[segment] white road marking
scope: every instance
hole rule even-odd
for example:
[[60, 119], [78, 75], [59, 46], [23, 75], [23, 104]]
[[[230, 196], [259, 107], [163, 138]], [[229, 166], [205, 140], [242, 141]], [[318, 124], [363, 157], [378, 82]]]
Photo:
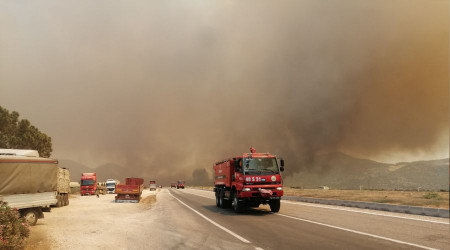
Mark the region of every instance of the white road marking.
[[264, 249], [259, 247], [255, 247], [255, 250], [264, 250]]
[[[419, 218], [407, 217], [398, 215], [384, 214], [375, 212], [363, 211], [356, 210], [352, 209], [337, 207], [332, 206], [334, 205], [325, 205], [309, 204], [302, 202], [295, 202], [283, 200], [280, 202], [284, 203], [302, 206], [307, 206], [328, 209], [346, 211], [350, 212], [366, 214], [380, 216], [395, 218], [402, 219], [412, 220], [424, 222], [434, 223], [439, 224], [450, 225], [450, 222], [431, 220], [423, 219]], [[203, 190], [195, 189], [195, 190], [212, 193], [212, 191]], [[197, 195], [205, 198], [209, 198], [211, 197], [208, 197], [192, 193], [189, 194], [192, 194]], [[360, 209], [362, 208], [357, 208]], [[410, 215], [412, 214], [407, 214]], [[416, 215], [419, 216], [421, 215]]]
[[172, 197], [191, 210], [209, 222], [214, 225], [226, 232], [240, 240], [245, 243], [249, 243], [251, 242], [242, 237], [228, 229], [215, 222], [204, 215], [183, 202], [174, 196], [174, 194], [173, 196], [169, 190], [169, 193]]
[[[283, 214], [273, 213], [274, 214], [285, 217], [306, 222], [307, 222], [324, 226], [354, 233], [367, 236], [394, 242], [401, 244], [404, 244], [424, 249], [433, 250], [437, 250], [437, 249], [416, 244], [402, 241], [377, 235], [362, 232], [341, 227], [331, 225], [304, 219]], [[447, 224], [449, 223], [441, 222], [431, 221], [413, 218], [408, 218], [399, 216], [378, 214], [379, 213], [373, 213], [360, 211], [356, 211], [347, 209], [335, 208], [323, 207], [324, 208], [343, 210], [353, 212], [357, 212], [370, 214], [391, 217], [397, 217], [403, 219], [409, 219], [422, 221], [429, 222]], [[317, 207], [322, 207], [317, 205], [303, 204], [298, 204], [294, 202], [290, 202], [282, 201], [283, 202], [297, 205], [301, 205]], [[210, 199], [216, 199], [193, 193], [189, 192], [187, 193], [195, 195], [202, 197]], [[255, 247], [256, 250], [260, 250], [262, 248]], [[204, 191], [203, 189], [198, 191]]]
[[408, 217], [392, 215], [388, 214], [384, 214], [373, 212], [361, 211], [350, 209], [335, 207], [323, 206], [321, 205], [307, 204], [299, 202], [294, 202], [282, 200], [281, 202], [295, 205], [304, 206], [316, 207], [328, 209], [346, 211], [350, 212], [366, 214], [373, 215], [388, 217], [403, 219], [413, 220], [425, 222], [450, 225], [450, 223], [448, 222], [430, 220]]
[[205, 198], [211, 199], [215, 200], [215, 198], [205, 196], [193, 193], [184, 191], [180, 191], [182, 192], [186, 192], [186, 193], [198, 196]]
[[397, 243], [416, 247], [424, 249], [433, 250], [437, 250], [437, 249], [420, 245], [412, 243], [402, 241], [377, 235], [362, 232], [345, 228], [331, 225], [322, 223], [300, 218], [282, 214], [274, 213], [275, 214], [279, 216], [281, 216], [293, 219], [302, 221], [319, 225], [328, 227], [358, 234], [371, 237], [393, 242]]

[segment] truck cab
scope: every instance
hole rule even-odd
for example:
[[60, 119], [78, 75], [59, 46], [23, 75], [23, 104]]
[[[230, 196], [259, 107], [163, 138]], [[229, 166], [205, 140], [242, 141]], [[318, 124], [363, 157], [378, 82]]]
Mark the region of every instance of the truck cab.
[[80, 193], [82, 196], [85, 195], [91, 195], [98, 194], [97, 191], [97, 182], [96, 173], [82, 173], [80, 183]]
[[113, 179], [107, 179], [106, 184], [107, 193], [109, 194], [113, 194], [115, 193], [116, 185], [117, 184], [119, 184], [115, 182], [117, 181]]
[[157, 189], [156, 182], [157, 181], [150, 181], [149, 188], [150, 191], [156, 190]]
[[281, 173], [284, 169], [284, 161], [269, 153], [256, 153], [255, 149], [251, 148], [249, 153], [245, 153], [241, 156], [230, 158], [214, 164], [215, 182], [216, 205], [223, 208], [231, 206], [236, 212], [240, 212], [245, 207], [257, 207], [263, 204], [268, 204], [272, 212], [278, 212], [280, 208], [280, 201], [283, 194], [282, 176]]

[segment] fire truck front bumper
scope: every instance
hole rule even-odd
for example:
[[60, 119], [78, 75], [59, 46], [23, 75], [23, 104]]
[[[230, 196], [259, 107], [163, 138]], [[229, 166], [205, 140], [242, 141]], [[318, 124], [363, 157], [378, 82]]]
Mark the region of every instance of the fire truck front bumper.
[[243, 188], [243, 189], [239, 194], [239, 198], [245, 199], [248, 200], [273, 200], [280, 199], [283, 195], [283, 191], [282, 187], [273, 187], [269, 188], [263, 187], [265, 188], [255, 187], [246, 187], [248, 188]]

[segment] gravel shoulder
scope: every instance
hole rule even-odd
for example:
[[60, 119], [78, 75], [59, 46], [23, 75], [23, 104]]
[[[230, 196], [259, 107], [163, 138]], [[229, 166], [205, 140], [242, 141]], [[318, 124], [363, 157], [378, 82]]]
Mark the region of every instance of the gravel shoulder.
[[198, 215], [184, 206], [171, 195], [166, 188], [156, 191], [143, 190], [143, 198], [139, 204], [133, 203], [114, 203], [114, 195], [94, 196], [87, 197], [75, 196], [70, 201], [70, 205], [65, 207], [52, 209], [52, 213], [45, 213], [46, 218], [38, 221], [37, 225], [32, 230], [27, 249], [129, 249], [250, 249], [255, 250], [251, 245], [243, 243], [202, 218]]
[[70, 205], [65, 207], [57, 208], [53, 208], [50, 213], [45, 213], [45, 218], [38, 221], [37, 225], [32, 228], [31, 235], [28, 240], [27, 249], [123, 249], [127, 248], [127, 242], [122, 241], [124, 236], [131, 235], [140, 234], [141, 230], [139, 223], [145, 217], [145, 212], [151, 208], [156, 201], [156, 191], [143, 190], [143, 198], [139, 204], [133, 203], [114, 203], [114, 194], [101, 195], [97, 198], [96, 196], [71, 196]]

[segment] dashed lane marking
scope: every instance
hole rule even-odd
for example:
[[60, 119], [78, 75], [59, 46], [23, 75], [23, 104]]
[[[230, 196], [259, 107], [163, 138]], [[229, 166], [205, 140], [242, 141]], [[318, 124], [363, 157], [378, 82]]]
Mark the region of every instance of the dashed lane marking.
[[[327, 209], [344, 211], [372, 215], [381, 216], [394, 218], [412, 220], [424, 222], [425, 222], [448, 225], [450, 224], [450, 222], [431, 220], [423, 219], [419, 218], [407, 217], [398, 215], [384, 214], [375, 212], [363, 211], [362, 211], [351, 209], [336, 207], [329, 205], [328, 206], [324, 205], [308, 204], [301, 202], [295, 202], [283, 200], [280, 202], [284, 203], [296, 205], [301, 206], [305, 206], [321, 208]], [[213, 198], [207, 197], [205, 196], [196, 194], [189, 192], [191, 194], [197, 195], [206, 198], [215, 199]], [[197, 190], [200, 191], [211, 193], [213, 191], [201, 190]]]
[[433, 250], [437, 250], [437, 249], [425, 246], [407, 242], [381, 236], [362, 232], [345, 228], [331, 225], [323, 223], [313, 221], [296, 217], [280, 214], [275, 213], [276, 215], [285, 217], [297, 220], [306, 222], [323, 226], [327, 227], [341, 230], [357, 234], [371, 237], [384, 240], [415, 247], [424, 249]]
[[250, 241], [244, 238], [228, 229], [224, 227], [212, 220], [207, 217], [201, 213], [191, 207], [177, 198], [169, 191], [169, 194], [175, 199], [183, 205], [197, 214], [212, 224], [226, 232], [238, 239], [245, 243], [250, 243]]

